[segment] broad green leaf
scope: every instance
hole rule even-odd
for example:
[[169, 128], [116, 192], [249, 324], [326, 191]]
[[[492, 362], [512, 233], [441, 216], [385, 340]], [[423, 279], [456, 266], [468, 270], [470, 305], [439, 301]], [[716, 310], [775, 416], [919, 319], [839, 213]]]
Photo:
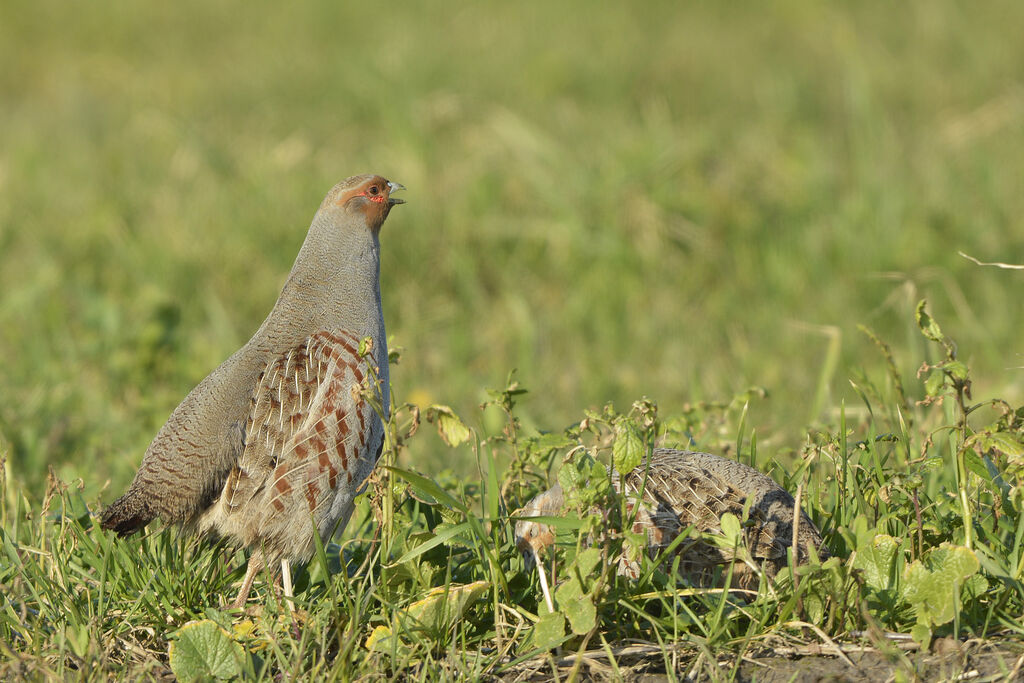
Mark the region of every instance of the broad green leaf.
[[929, 314], [926, 309], [927, 305], [927, 300], [921, 300], [918, 304], [916, 310], [916, 319], [919, 327], [925, 337], [932, 341], [941, 343], [945, 338], [938, 324]]
[[204, 610], [205, 617], [213, 621], [223, 628], [230, 631], [233, 630], [234, 624], [234, 618], [230, 613], [211, 607]]
[[88, 648], [90, 640], [88, 624], [84, 624], [72, 625], [70, 624], [65, 626], [64, 633], [65, 638], [74, 653], [80, 657], [85, 657], [88, 652]]
[[535, 647], [545, 650], [550, 650], [560, 645], [565, 638], [565, 619], [561, 613], [557, 612], [542, 615], [534, 627], [533, 636], [533, 643]]
[[933, 370], [928, 376], [925, 381], [925, 391], [928, 396], [937, 396], [940, 394], [945, 382], [945, 375], [939, 370]]
[[962, 583], [963, 579], [976, 573], [979, 569], [979, 563], [975, 553], [966, 547], [953, 545], [946, 542], [931, 550], [924, 558], [924, 562], [930, 571], [951, 581], [956, 581]]
[[877, 535], [867, 547], [859, 547], [853, 567], [862, 571], [867, 585], [878, 591], [883, 591], [894, 587], [895, 577], [895, 565], [900, 542], [893, 537], [886, 535]]
[[563, 433], [559, 432], [553, 432], [551, 433], [544, 433], [530, 439], [530, 443], [538, 450], [548, 450], [565, 448], [572, 445], [575, 442]]
[[557, 476], [558, 482], [561, 486], [567, 498], [571, 498], [572, 492], [578, 488], [581, 476], [573, 462], [566, 462], [559, 470]]
[[615, 439], [613, 445], [613, 463], [614, 469], [623, 474], [630, 472], [640, 466], [643, 460], [644, 448], [643, 440], [638, 429], [632, 422], [624, 421], [615, 426]]
[[803, 595], [803, 606], [811, 623], [817, 624], [822, 622], [824, 618], [824, 603], [820, 596], [812, 592]]
[[470, 430], [448, 405], [431, 405], [426, 412], [427, 421], [436, 423], [439, 436], [448, 446], [453, 447], [460, 445], [469, 439], [471, 434]]
[[358, 355], [362, 357], [367, 355], [372, 350], [373, 344], [373, 339], [370, 337], [365, 337], [360, 340], [358, 347]]
[[394, 636], [390, 628], [385, 625], [379, 625], [373, 629], [365, 642], [366, 649], [370, 651], [387, 652], [391, 650], [391, 642]]
[[967, 449], [963, 452], [965, 467], [983, 480], [991, 481], [992, 478], [985, 463], [973, 449]]
[[[945, 594], [938, 596], [931, 595], [935, 588], [934, 584], [931, 580], [932, 575], [920, 560], [916, 560], [904, 569], [901, 596], [909, 604], [921, 603], [929, 597], [937, 598], [939, 602], [946, 602], [950, 598]], [[948, 586], [949, 591], [952, 592], [952, 586]]]
[[859, 515], [853, 519], [850, 529], [853, 533], [856, 540], [855, 546], [859, 551], [871, 545], [873, 539], [878, 535], [877, 530], [873, 527], [869, 527], [866, 515]]
[[1024, 457], [1024, 446], [1019, 439], [1012, 434], [1002, 431], [998, 431], [988, 435], [991, 447], [1005, 454], [1011, 458], [1017, 459]]
[[926, 652], [929, 647], [932, 634], [932, 629], [926, 624], [918, 623], [910, 629], [910, 635]]
[[982, 596], [989, 589], [989, 582], [982, 574], [978, 573], [967, 578], [964, 582], [963, 586], [964, 590], [970, 597], [975, 598]]
[[742, 531], [739, 519], [731, 513], [722, 513], [720, 520], [721, 531], [727, 547], [737, 547], [740, 543]]
[[579, 598], [584, 592], [582, 586], [575, 576], [574, 576], [559, 585], [555, 592], [555, 597], [559, 605], [566, 603]]
[[963, 380], [967, 378], [969, 374], [969, 371], [967, 365], [960, 361], [952, 360], [943, 363], [939, 366], [957, 380]]
[[914, 607], [919, 624], [941, 625], [953, 619], [955, 610], [960, 601], [960, 592], [966, 580], [979, 570], [980, 564], [976, 555], [968, 548], [944, 543], [930, 552], [921, 560], [916, 561], [904, 570], [902, 598]]
[[979, 569], [978, 558], [970, 549], [960, 546], [954, 546], [948, 543], [944, 543], [937, 548], [933, 548], [925, 557], [925, 565], [934, 573], [943, 575], [944, 578], [961, 583]]
[[230, 633], [210, 619], [187, 623], [175, 633], [175, 639], [171, 641], [169, 652], [170, 666], [176, 677], [181, 681], [236, 678], [241, 674], [244, 651], [240, 644], [233, 640]]
[[243, 643], [245, 648], [248, 652], [253, 652], [265, 650], [273, 646], [273, 644], [267, 635], [258, 630], [256, 625], [250, 618], [245, 620], [232, 624], [230, 628], [232, 635], [236, 642]]
[[575, 564], [578, 569], [581, 576], [586, 577], [591, 574], [600, 561], [601, 557], [601, 551], [597, 548], [592, 547], [583, 550], [575, 557]]
[[578, 635], [584, 635], [592, 630], [596, 624], [596, 608], [588, 595], [581, 595], [565, 604], [559, 603], [559, 606], [568, 619], [572, 632]]
[[[447, 631], [460, 619], [465, 615], [466, 610], [486, 592], [490, 584], [484, 581], [479, 581], [471, 584], [436, 587], [430, 590], [424, 598], [411, 604], [399, 617], [404, 629], [419, 630], [435, 633]], [[365, 646], [369, 651], [389, 652], [395, 647], [408, 647], [408, 643], [401, 635], [402, 631], [397, 635], [387, 625], [378, 625], [371, 633], [365, 642]]]
[[490, 585], [487, 581], [478, 581], [471, 584], [435, 587], [428, 592], [427, 596], [409, 606], [405, 612], [412, 618], [414, 625], [432, 632], [444, 632], [454, 624], [456, 620], [462, 617], [468, 607], [485, 593]]

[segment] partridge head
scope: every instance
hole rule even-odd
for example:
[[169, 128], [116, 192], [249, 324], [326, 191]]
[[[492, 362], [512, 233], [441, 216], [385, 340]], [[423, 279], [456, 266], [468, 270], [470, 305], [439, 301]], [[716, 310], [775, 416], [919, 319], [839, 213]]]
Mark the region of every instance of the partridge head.
[[378, 175], [352, 176], [334, 186], [323, 200], [274, 307], [250, 340], [204, 379], [182, 401], [155, 436], [128, 491], [102, 512], [101, 525], [125, 537], [154, 520], [224, 537], [252, 549], [247, 574], [234, 605], [242, 606], [259, 569], [281, 561], [286, 592], [290, 592], [289, 561], [307, 562], [313, 551], [316, 534], [324, 541], [351, 516], [355, 494], [373, 468], [383, 446], [383, 424], [389, 413], [388, 357], [379, 283], [379, 232], [392, 207], [403, 202], [391, 194], [403, 187]]

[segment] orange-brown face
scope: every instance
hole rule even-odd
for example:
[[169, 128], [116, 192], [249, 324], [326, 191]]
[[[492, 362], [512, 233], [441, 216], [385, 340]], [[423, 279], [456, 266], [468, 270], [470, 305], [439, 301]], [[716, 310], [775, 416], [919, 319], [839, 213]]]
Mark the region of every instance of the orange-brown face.
[[390, 197], [392, 191], [404, 189], [402, 185], [390, 181], [380, 176], [372, 176], [341, 195], [335, 203], [349, 210], [361, 211], [365, 216], [368, 224], [372, 229], [379, 229], [394, 205], [404, 203], [402, 199]]

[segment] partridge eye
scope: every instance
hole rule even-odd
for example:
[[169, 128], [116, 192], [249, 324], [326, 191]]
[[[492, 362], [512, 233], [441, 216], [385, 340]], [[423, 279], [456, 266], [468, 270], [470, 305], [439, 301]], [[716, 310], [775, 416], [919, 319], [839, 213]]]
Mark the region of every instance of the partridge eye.
[[370, 187], [368, 191], [370, 195], [377, 195], [379, 192], [379, 187], [375, 185]]

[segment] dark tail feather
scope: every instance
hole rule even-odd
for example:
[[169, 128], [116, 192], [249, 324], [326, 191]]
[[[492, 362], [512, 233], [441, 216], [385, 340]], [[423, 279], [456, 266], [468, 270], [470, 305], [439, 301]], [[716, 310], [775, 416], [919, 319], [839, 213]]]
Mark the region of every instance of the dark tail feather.
[[105, 509], [101, 516], [100, 523], [102, 528], [115, 531], [121, 537], [129, 536], [147, 525], [155, 516], [141, 498], [130, 490]]

